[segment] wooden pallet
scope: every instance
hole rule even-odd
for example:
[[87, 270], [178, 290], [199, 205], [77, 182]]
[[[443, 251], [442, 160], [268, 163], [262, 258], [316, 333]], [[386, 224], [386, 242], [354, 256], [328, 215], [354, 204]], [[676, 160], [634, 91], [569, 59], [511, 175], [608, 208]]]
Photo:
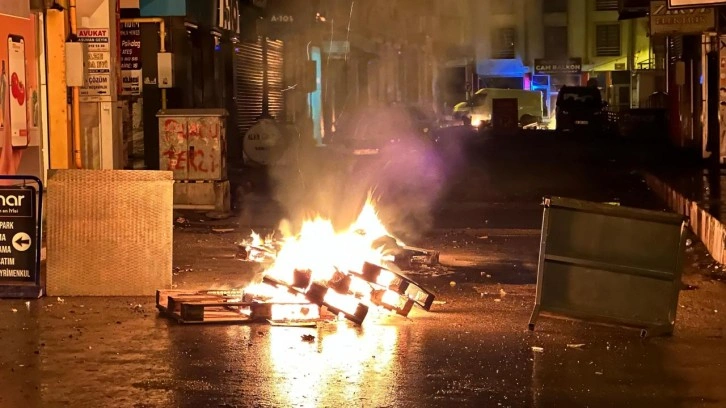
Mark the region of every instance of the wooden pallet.
[[213, 291], [157, 290], [156, 297], [156, 305], [161, 314], [183, 324], [208, 324], [212, 323], [241, 324], [260, 322], [269, 322], [276, 325], [300, 326], [314, 324], [314, 320], [308, 320], [272, 321], [272, 304], [283, 305], [290, 305], [294, 307], [304, 307], [317, 308], [316, 305], [294, 303], [267, 303], [257, 301], [240, 291]]
[[379, 275], [384, 271], [394, 276], [387, 288], [402, 296], [406, 297], [414, 302], [418, 306], [429, 312], [435, 298], [434, 294], [422, 287], [422, 285], [403, 275], [377, 265], [367, 262], [365, 262], [360, 272], [351, 272], [351, 273], [372, 284], [377, 285]]

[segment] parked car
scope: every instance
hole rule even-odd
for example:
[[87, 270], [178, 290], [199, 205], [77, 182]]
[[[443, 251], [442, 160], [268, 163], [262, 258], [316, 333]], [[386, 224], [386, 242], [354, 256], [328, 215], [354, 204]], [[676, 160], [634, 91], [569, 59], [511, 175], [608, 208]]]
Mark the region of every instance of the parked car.
[[454, 115], [461, 118], [466, 125], [470, 125], [480, 129], [486, 128], [491, 125], [493, 102], [494, 99], [517, 99], [518, 111], [517, 115], [519, 127], [526, 127], [539, 125], [542, 121], [543, 115], [543, 108], [542, 93], [535, 91], [516, 89], [507, 89], [483, 88], [476, 92], [472, 98], [466, 102], [462, 102], [454, 106]]
[[600, 132], [607, 126], [606, 110], [607, 104], [603, 102], [600, 92], [597, 88], [593, 87], [579, 86], [564, 86], [559, 91], [556, 103], [556, 129], [559, 131], [570, 131], [583, 130]]
[[355, 112], [342, 115], [336, 125], [331, 144], [345, 147], [352, 150], [356, 155], [376, 154], [382, 149], [390, 145], [411, 142], [411, 147], [421, 143], [429, 144], [432, 140], [431, 134], [436, 124], [436, 118], [417, 106], [403, 105], [394, 105], [390, 106], [362, 109]]

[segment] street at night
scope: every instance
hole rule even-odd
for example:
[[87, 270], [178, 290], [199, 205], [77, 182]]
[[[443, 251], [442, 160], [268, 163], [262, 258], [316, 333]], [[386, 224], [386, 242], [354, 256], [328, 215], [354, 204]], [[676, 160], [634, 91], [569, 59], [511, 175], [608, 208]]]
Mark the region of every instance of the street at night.
[[497, 408], [726, 407], [726, 0], [0, 0], [0, 408], [385, 408], [492, 407]]
[[[416, 308], [408, 318], [391, 317], [367, 319], [361, 327], [345, 321], [320, 323], [316, 328], [275, 327], [264, 324], [230, 325], [180, 325], [158, 314], [153, 298], [113, 298], [47, 297], [38, 301], [3, 301], [0, 330], [0, 381], [5, 387], [0, 399], [1, 406], [52, 407], [76, 406], [195, 407], [367, 406], [374, 407], [500, 406], [517, 407], [585, 406], [592, 407], [630, 406], [694, 407], [721, 406], [726, 399], [723, 332], [726, 309], [726, 274], [710, 260], [701, 243], [686, 250], [684, 288], [679, 299], [674, 336], [641, 339], [638, 331], [542, 317], [533, 333], [526, 327], [534, 302], [543, 195], [556, 194], [655, 209], [663, 204], [651, 194], [622, 147], [604, 141], [587, 142], [563, 139], [550, 132], [536, 132], [507, 141], [488, 139], [477, 145], [451, 175], [452, 186], [436, 209], [433, 226], [414, 244], [441, 251], [441, 268], [412, 276], [434, 292], [437, 300], [429, 313]], [[180, 288], [244, 287], [255, 274], [254, 265], [234, 259], [236, 246], [251, 230], [238, 219], [213, 221], [189, 212], [174, 232], [174, 286]], [[258, 209], [275, 206], [261, 194], [255, 194]]]

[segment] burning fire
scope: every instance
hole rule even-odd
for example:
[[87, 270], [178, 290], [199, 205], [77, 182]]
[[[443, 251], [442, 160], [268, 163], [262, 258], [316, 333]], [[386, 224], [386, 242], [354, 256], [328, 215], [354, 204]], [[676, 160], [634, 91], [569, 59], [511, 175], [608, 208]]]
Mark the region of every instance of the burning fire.
[[393, 261], [395, 257], [391, 247], [401, 249], [405, 247], [400, 240], [392, 236], [380, 220], [373, 197], [370, 193], [357, 219], [345, 230], [337, 232], [330, 220], [319, 217], [305, 221], [298, 234], [293, 234], [285, 223], [281, 227], [283, 237], [277, 241], [272, 236], [264, 238], [253, 232], [248, 243], [247, 260], [270, 263], [264, 272], [265, 278], [264, 283], [248, 288], [247, 292], [268, 298], [271, 302], [304, 303], [325, 306], [335, 314], [341, 314], [358, 323], [362, 322], [370, 308], [380, 307], [406, 316], [414, 302], [427, 309], [433, 300], [433, 295], [421, 290], [411, 281], [383, 267]]
[[336, 271], [359, 271], [366, 261], [380, 266], [384, 261], [392, 261], [393, 257], [381, 247], [375, 248], [373, 242], [382, 237], [391, 236], [380, 220], [371, 197], [369, 197], [356, 221], [346, 231], [336, 232], [330, 220], [318, 217], [303, 223], [299, 234], [287, 236], [283, 238], [281, 247], [272, 266], [265, 272], [267, 276], [287, 282], [292, 282], [294, 270], [311, 270], [311, 281], [329, 281]]

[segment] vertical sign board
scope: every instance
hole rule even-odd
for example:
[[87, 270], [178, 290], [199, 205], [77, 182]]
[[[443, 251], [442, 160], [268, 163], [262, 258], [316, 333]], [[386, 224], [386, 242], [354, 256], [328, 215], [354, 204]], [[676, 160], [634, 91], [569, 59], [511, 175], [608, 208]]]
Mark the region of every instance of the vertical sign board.
[[87, 61], [88, 67], [88, 75], [85, 86], [80, 89], [81, 102], [110, 102], [112, 97], [111, 66], [110, 41], [108, 28], [79, 28], [77, 35], [78, 41], [87, 44], [88, 57]]
[[142, 69], [141, 62], [141, 34], [140, 23], [121, 23], [120, 40], [121, 56], [122, 94], [127, 95], [137, 96], [141, 94]]
[[43, 294], [40, 287], [39, 266], [39, 237], [36, 213], [36, 188], [28, 186], [0, 186], [0, 297], [39, 297]]

